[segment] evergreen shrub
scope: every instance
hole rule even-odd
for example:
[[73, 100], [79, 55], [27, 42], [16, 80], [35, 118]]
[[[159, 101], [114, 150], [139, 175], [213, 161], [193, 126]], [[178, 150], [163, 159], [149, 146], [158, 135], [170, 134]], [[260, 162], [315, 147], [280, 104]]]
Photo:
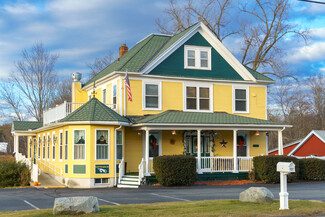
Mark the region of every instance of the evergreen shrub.
[[25, 166], [27, 165], [20, 162], [10, 161], [2, 161], [4, 162], [0, 162], [0, 187], [24, 186], [25, 186], [29, 185], [30, 181], [30, 172], [27, 166]]
[[304, 180], [325, 180], [325, 160], [310, 158], [306, 158], [308, 159], [300, 159], [300, 178]]
[[280, 162], [293, 162], [295, 165], [295, 173], [288, 174], [287, 178], [289, 183], [290, 182], [291, 182], [298, 179], [299, 175], [299, 161], [297, 158], [289, 156], [277, 155], [273, 155], [275, 156], [258, 156], [253, 158], [253, 163], [255, 174], [255, 179], [264, 183], [279, 183], [280, 181], [280, 174], [277, 170], [277, 163]]
[[196, 166], [196, 160], [194, 156], [174, 155], [169, 156], [158, 156], [153, 159], [153, 166], [155, 173], [157, 179], [160, 184], [164, 186], [189, 186], [193, 184], [197, 179]]

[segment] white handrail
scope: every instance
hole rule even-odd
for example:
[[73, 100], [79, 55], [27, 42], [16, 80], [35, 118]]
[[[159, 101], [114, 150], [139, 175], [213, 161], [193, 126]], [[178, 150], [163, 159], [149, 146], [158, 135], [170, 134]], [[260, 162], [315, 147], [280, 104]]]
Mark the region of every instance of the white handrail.
[[121, 180], [124, 174], [124, 159], [123, 157], [119, 165], [119, 177], [118, 182], [120, 185], [121, 181]]
[[[201, 170], [204, 172], [232, 172], [234, 169], [234, 158], [232, 157], [201, 157]], [[237, 157], [238, 161], [238, 170], [241, 171], [245, 172], [247, 171], [251, 171], [253, 167], [252, 160], [253, 157]], [[196, 159], [198, 160], [197, 156]]]
[[144, 174], [144, 161], [145, 163], [144, 158], [142, 158], [141, 162], [138, 167], [139, 171], [139, 179], [138, 183], [140, 186], [141, 183], [142, 178], [143, 180]]
[[[58, 174], [60, 176], [64, 175], [63, 174], [63, 169], [47, 161], [42, 162], [41, 160], [36, 161], [40, 163], [45, 167], [48, 168], [48, 172], [50, 172], [51, 169], [53, 171], [55, 175]], [[49, 164], [47, 166], [45, 163], [45, 162]], [[59, 172], [57, 171], [58, 169], [59, 171]], [[52, 165], [52, 169], [51, 167]]]

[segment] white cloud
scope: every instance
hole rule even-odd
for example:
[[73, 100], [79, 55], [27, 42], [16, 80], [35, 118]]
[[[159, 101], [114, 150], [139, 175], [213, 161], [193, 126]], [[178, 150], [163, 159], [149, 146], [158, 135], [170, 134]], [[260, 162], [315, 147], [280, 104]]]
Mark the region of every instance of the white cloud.
[[325, 27], [321, 28], [317, 28], [313, 29], [310, 30], [310, 35], [311, 37], [324, 38], [325, 40]]
[[6, 5], [2, 7], [2, 9], [9, 13], [13, 15], [19, 15], [30, 14], [34, 14], [38, 12], [38, 8], [33, 5], [26, 3], [17, 3], [19, 4], [10, 5]]
[[292, 56], [288, 55], [287, 61], [290, 63], [294, 63], [305, 60], [310, 61], [319, 61], [319, 60], [323, 61], [325, 56], [325, 42], [316, 42], [312, 44], [311, 45], [302, 47], [297, 49], [292, 49], [294, 50], [289, 52], [293, 54]]

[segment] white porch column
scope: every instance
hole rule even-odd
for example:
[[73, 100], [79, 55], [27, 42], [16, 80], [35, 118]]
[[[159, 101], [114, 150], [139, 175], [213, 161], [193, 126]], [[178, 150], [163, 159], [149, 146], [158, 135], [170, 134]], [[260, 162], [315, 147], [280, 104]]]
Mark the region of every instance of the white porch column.
[[283, 146], [282, 131], [284, 130], [278, 130], [278, 153], [279, 155], [283, 155]]
[[202, 174], [201, 169], [201, 130], [197, 130], [197, 148], [198, 146], [197, 155], [198, 158], [196, 159], [198, 160], [197, 165], [198, 169], [197, 167], [198, 174]]
[[19, 152], [19, 136], [15, 135], [14, 136], [14, 152], [17, 153]]
[[238, 173], [238, 166], [237, 151], [237, 130], [233, 130], [233, 160], [234, 164], [233, 173]]
[[145, 131], [145, 163], [146, 161], [145, 175], [148, 175], [146, 176], [150, 175], [149, 168], [149, 131], [147, 128]]

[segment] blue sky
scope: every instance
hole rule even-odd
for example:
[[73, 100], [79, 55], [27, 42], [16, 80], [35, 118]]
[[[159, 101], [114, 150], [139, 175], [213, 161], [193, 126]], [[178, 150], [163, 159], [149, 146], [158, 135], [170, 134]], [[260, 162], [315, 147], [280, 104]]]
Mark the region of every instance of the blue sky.
[[[65, 0], [29, 0], [1, 0], [0, 5], [0, 78], [7, 78], [14, 69], [14, 62], [19, 60], [21, 49], [29, 48], [37, 41], [42, 41], [46, 48], [60, 55], [56, 69], [60, 76], [70, 77], [73, 72], [79, 71], [85, 76], [90, 71], [86, 64], [92, 62], [97, 57], [101, 57], [110, 51], [117, 55], [120, 44], [126, 43], [130, 48], [149, 34], [157, 31], [155, 24], [155, 19], [163, 16], [163, 11], [168, 5], [168, 0]], [[290, 20], [299, 25], [310, 29], [310, 38], [306, 46], [302, 40], [294, 38], [287, 38], [285, 42], [287, 54], [283, 58], [289, 65], [290, 70], [300, 76], [306, 77], [318, 73], [325, 73], [325, 5], [313, 4], [292, 0]], [[226, 40], [224, 44], [238, 57], [238, 48], [233, 40]]]

